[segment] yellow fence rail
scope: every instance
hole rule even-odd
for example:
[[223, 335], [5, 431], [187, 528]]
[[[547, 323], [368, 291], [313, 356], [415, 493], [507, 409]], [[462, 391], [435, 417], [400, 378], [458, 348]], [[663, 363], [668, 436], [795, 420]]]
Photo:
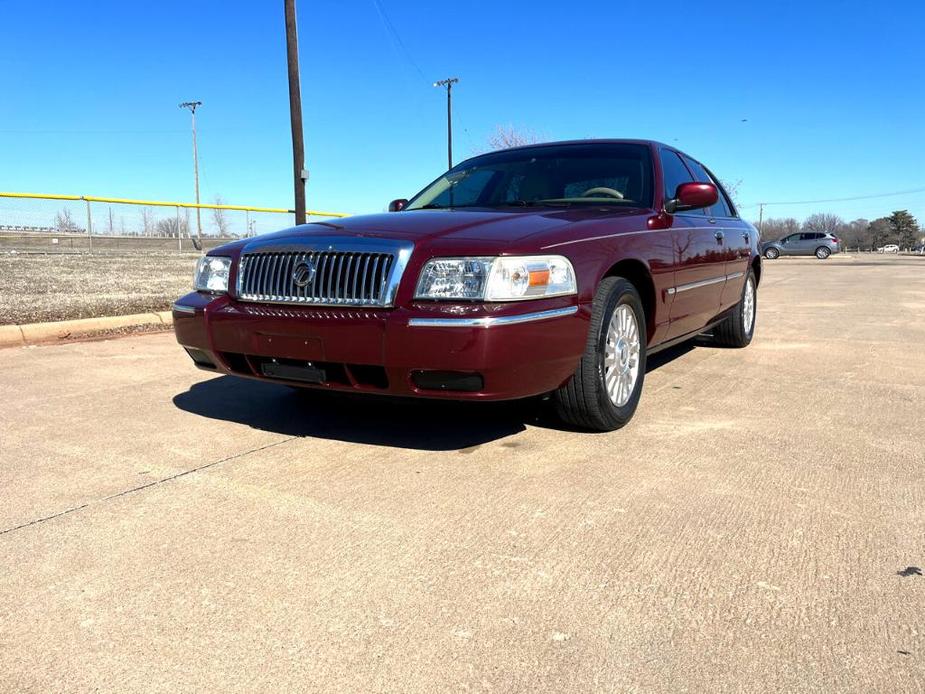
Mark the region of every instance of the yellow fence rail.
[[[0, 192], [0, 197], [7, 198], [15, 198], [93, 202], [119, 204], [188, 208], [232, 210], [237, 211], [273, 213], [294, 214], [294, 210], [288, 209], [251, 206], [201, 203], [188, 203], [176, 201], [154, 201], [94, 196], [34, 193], [16, 192]], [[342, 218], [350, 215], [343, 213], [312, 210], [307, 210], [306, 215], [311, 216]]]

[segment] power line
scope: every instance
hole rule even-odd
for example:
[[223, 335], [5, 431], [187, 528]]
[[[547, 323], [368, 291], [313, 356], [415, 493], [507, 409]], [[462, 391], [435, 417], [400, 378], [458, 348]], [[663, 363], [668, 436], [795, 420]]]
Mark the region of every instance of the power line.
[[848, 197], [812, 200], [790, 201], [778, 201], [755, 203], [744, 205], [739, 205], [740, 208], [750, 208], [762, 206], [777, 205], [791, 205], [814, 204], [837, 202], [845, 202], [897, 196], [925, 192], [925, 187], [919, 187], [910, 189], [885, 193], [852, 196]]
[[397, 31], [385, 12], [379, 0], [371, 0], [374, 6], [384, 27], [392, 39], [394, 45], [411, 66], [412, 65], [424, 82], [429, 82], [421, 69], [408, 50]]

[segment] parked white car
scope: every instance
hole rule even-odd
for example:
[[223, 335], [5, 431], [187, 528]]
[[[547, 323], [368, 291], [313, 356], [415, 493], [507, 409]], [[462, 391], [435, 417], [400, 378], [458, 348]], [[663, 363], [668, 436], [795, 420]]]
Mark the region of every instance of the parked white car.
[[889, 244], [877, 249], [879, 253], [899, 253], [899, 246], [895, 244]]

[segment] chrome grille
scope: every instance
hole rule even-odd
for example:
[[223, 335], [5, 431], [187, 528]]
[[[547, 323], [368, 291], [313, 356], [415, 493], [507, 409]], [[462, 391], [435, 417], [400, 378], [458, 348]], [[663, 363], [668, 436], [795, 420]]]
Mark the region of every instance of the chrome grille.
[[243, 253], [238, 271], [238, 298], [249, 301], [329, 305], [386, 306], [391, 302], [390, 287], [397, 260], [392, 252], [343, 251], [306, 251], [263, 252]]

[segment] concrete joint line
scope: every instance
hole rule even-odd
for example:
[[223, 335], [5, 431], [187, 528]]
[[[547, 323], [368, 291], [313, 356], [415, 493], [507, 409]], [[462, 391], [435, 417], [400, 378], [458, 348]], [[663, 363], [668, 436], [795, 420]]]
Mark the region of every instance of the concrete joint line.
[[0, 536], [20, 530], [82, 510], [91, 506], [100, 504], [175, 480], [191, 474], [199, 472], [242, 457], [287, 443], [298, 437], [293, 436], [280, 441], [246, 451], [156, 480], [98, 499], [89, 501], [74, 507], [12, 527], [0, 530]]

